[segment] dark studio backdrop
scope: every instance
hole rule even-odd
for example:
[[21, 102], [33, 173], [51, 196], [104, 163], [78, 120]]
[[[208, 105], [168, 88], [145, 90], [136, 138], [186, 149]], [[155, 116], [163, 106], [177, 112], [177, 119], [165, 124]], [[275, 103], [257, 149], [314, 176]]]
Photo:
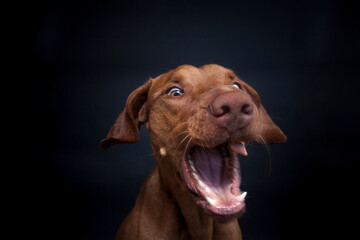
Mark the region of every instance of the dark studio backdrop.
[[246, 214], [239, 219], [245, 240], [298, 239], [349, 239], [358, 227], [357, 220], [359, 161], [357, 155], [359, 143], [358, 113], [359, 109], [359, 6], [353, 1], [184, 1], [55, 1], [19, 3], [13, 20], [18, 26], [13, 30], [19, 37], [14, 42], [21, 53], [17, 56], [17, 70], [13, 73], [20, 78], [14, 80], [20, 101], [12, 111], [17, 112], [16, 143], [2, 170], [3, 200], [0, 239], [82, 239], [86, 240], [113, 239], [117, 228], [132, 208], [141, 185], [154, 163], [147, 130], [142, 126], [140, 140], [137, 144], [117, 145], [105, 151], [99, 148], [99, 142], [106, 134], [124, 106], [128, 95], [147, 80], [182, 64], [200, 65], [214, 63], [233, 69], [237, 75], [257, 90], [268, 113], [288, 137], [287, 143], [270, 146], [269, 150], [254, 143], [248, 146], [249, 156], [240, 160], [243, 181], [241, 188], [248, 192]]

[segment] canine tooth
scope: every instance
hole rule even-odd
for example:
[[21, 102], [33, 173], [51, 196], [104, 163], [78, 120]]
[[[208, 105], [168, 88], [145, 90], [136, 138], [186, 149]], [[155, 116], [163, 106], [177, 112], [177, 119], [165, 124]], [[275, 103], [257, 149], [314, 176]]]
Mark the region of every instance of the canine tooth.
[[216, 201], [210, 198], [211, 197], [206, 197], [206, 199], [208, 202], [209, 203], [214, 206], [216, 205]]
[[235, 152], [244, 156], [247, 156], [248, 154], [246, 150], [245, 143], [242, 141], [238, 142], [235, 142], [230, 145], [230, 148]]
[[244, 141], [239, 142], [243, 145], [243, 150], [242, 154], [245, 156], [249, 155], [248, 154], [246, 150], [245, 144]]
[[236, 198], [240, 201], [243, 201], [247, 194], [247, 192], [244, 192], [239, 196]]

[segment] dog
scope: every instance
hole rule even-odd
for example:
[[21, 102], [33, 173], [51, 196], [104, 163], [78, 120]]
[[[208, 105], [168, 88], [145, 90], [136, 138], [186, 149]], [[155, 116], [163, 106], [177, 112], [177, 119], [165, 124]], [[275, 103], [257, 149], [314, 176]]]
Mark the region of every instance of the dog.
[[150, 134], [151, 144], [156, 164], [146, 179], [142, 187], [132, 210], [122, 223], [116, 235], [116, 239], [167, 239], [171, 240], [182, 239], [222, 239], [243, 239], [237, 219], [244, 211], [246, 193], [240, 190], [241, 181], [238, 154], [247, 155], [245, 143], [255, 141], [261, 144], [283, 143], [287, 138], [277, 125], [273, 122], [262, 105], [256, 91], [237, 77], [233, 71], [216, 64], [209, 64], [198, 68], [190, 65], [182, 65], [155, 78], [151, 78], [129, 95], [125, 108], [120, 114], [111, 128], [107, 136], [100, 144], [102, 148], [106, 149], [115, 144], [137, 142], [139, 138], [139, 128], [144, 123]]

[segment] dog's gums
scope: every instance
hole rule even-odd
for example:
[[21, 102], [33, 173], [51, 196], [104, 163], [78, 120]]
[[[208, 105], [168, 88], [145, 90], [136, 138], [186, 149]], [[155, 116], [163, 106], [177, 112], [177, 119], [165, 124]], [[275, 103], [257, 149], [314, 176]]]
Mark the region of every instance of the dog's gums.
[[240, 173], [240, 167], [237, 153], [247, 156], [247, 154], [244, 142], [218, 145], [216, 148], [208, 148], [196, 145], [192, 147], [183, 155], [182, 165], [183, 175], [186, 184], [197, 204], [204, 209], [207, 213], [220, 220], [226, 220], [234, 217], [240, 214], [244, 209], [246, 192], [241, 192], [240, 187], [241, 180]]

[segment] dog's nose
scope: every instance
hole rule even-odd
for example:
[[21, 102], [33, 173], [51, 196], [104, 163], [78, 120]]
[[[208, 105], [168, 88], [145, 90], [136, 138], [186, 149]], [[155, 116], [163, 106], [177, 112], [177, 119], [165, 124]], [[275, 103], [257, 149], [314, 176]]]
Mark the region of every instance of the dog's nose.
[[232, 132], [233, 132], [241, 128], [245, 127], [252, 121], [253, 117], [253, 103], [250, 97], [243, 93], [236, 91], [232, 91], [220, 95], [215, 98], [209, 105], [209, 111], [211, 114], [215, 123], [223, 127]]

